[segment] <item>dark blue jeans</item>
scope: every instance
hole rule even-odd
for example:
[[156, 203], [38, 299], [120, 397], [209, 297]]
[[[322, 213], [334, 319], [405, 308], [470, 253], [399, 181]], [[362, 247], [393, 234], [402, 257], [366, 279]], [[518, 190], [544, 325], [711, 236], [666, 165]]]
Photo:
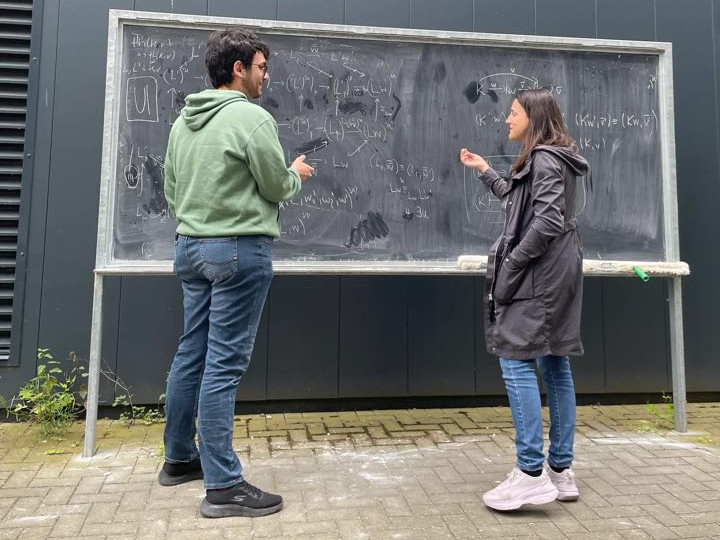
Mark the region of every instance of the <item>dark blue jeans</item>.
[[[265, 236], [244, 236], [220, 238], [193, 238], [180, 235], [177, 242], [174, 266], [175, 272], [182, 282], [184, 305], [184, 331], [168, 377], [166, 396], [165, 459], [171, 463], [185, 463], [200, 456], [206, 489], [230, 487], [242, 481], [242, 467], [232, 445], [234, 409], [238, 384], [248, 367], [262, 310], [272, 277], [272, 238]], [[199, 453], [195, 441], [196, 431], [199, 439]]]
[[574, 458], [573, 449], [576, 421], [576, 403], [574, 386], [568, 357], [550, 355], [531, 360], [520, 360], [499, 358], [509, 400], [516, 433], [517, 468], [530, 471], [540, 470], [544, 464], [543, 443], [543, 423], [541, 415], [541, 401], [535, 369], [537, 364], [547, 390], [547, 399], [550, 416], [550, 421], [548, 462], [555, 467], [570, 467]]

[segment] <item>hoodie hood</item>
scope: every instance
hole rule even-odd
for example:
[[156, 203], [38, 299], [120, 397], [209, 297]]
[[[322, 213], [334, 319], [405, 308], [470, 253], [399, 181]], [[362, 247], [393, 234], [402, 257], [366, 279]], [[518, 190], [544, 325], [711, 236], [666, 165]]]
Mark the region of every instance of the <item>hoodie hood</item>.
[[576, 176], [585, 176], [589, 170], [589, 165], [585, 158], [568, 148], [555, 146], [539, 145], [533, 149], [533, 151], [542, 150], [551, 153], [566, 162], [574, 172]]
[[196, 94], [188, 95], [185, 99], [185, 106], [182, 110], [181, 115], [188, 128], [194, 131], [200, 130], [220, 111], [227, 105], [241, 101], [247, 101], [246, 96], [242, 92], [230, 90], [225, 90], [209, 89]]

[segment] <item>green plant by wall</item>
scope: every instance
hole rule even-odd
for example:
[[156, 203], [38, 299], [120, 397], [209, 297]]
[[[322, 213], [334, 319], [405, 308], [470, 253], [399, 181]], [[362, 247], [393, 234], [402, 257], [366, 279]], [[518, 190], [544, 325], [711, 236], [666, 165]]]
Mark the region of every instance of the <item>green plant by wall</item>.
[[84, 401], [87, 393], [86, 386], [82, 381], [88, 374], [81, 364], [73, 361], [73, 367], [67, 372], [63, 372], [59, 362], [55, 360], [48, 349], [38, 349], [37, 357], [38, 361], [36, 376], [29, 380], [10, 401], [0, 400], [0, 406], [6, 409], [8, 416], [13, 415], [17, 420], [30, 422], [36, 425], [41, 437], [60, 437], [65, 433], [70, 425], [84, 409]]
[[653, 417], [653, 421], [643, 421], [639, 429], [641, 431], [653, 432], [673, 429], [674, 423], [674, 411], [673, 398], [672, 394], [662, 393], [663, 404], [658, 404], [648, 403], [645, 408]]
[[149, 406], [139, 406], [132, 403], [132, 396], [129, 392], [126, 394], [120, 395], [116, 397], [113, 403], [113, 407], [123, 407], [124, 411], [120, 414], [120, 419], [124, 421], [127, 425], [131, 425], [139, 421], [146, 425], [158, 423], [164, 420], [164, 414], [162, 410], [161, 405], [164, 400], [164, 394], [158, 397], [159, 403], [157, 407]]
[[[85, 409], [85, 402], [87, 395], [87, 362], [81, 359], [72, 351], [69, 356], [72, 366], [66, 373], [60, 368], [60, 362], [54, 359], [49, 349], [38, 349], [37, 357], [38, 361], [36, 376], [29, 380], [9, 402], [0, 396], [0, 409], [5, 409], [7, 416], [14, 416], [16, 420], [29, 422], [35, 424], [41, 437], [46, 438], [52, 437], [58, 438], [63, 436], [73, 421], [79, 418]], [[129, 426], [139, 421], [147, 425], [157, 423], [165, 419], [162, 407], [164, 395], [159, 396], [159, 403], [157, 407], [140, 406], [133, 404], [130, 388], [109, 368], [100, 369], [100, 375], [108, 380], [114, 387], [115, 393], [124, 392], [115, 398], [112, 406], [125, 408], [119, 417]]]

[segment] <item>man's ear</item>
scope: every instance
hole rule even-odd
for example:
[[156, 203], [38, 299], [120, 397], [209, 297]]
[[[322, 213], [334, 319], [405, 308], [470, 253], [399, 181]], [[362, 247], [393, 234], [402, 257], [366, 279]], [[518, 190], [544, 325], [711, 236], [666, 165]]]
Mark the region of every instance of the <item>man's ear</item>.
[[236, 76], [240, 77], [242, 76], [245, 69], [245, 67], [242, 62], [238, 60], [233, 65], [233, 75]]

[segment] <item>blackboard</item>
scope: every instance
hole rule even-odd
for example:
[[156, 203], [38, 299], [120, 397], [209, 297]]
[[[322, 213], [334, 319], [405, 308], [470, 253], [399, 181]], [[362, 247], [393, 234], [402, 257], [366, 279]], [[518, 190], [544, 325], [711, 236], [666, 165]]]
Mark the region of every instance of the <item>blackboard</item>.
[[[270, 47], [269, 80], [258, 103], [275, 117], [288, 163], [302, 152], [318, 172], [294, 199], [280, 205], [281, 238], [275, 243], [275, 260], [292, 264], [335, 263], [349, 267], [372, 262], [426, 265], [453, 263], [461, 255], [485, 255], [503, 225], [500, 203], [457, 158], [460, 147], [467, 147], [485, 156], [498, 171], [508, 171], [520, 148], [508, 140], [505, 116], [517, 89], [546, 87], [557, 98], [581, 153], [589, 160], [592, 173], [582, 180], [579, 222], [587, 259], [660, 262], [674, 260], [670, 247], [676, 240], [670, 70], [668, 45], [576, 41], [565, 39], [496, 36], [250, 21], [239, 22], [259, 33]], [[238, 21], [210, 18], [167, 15], [121, 12], [111, 15], [106, 122], [106, 203], [100, 220], [108, 235], [98, 243], [102, 266], [168, 265], [173, 257], [175, 222], [168, 214], [162, 190], [164, 157], [170, 127], [178, 118], [186, 95], [210, 87], [204, 65], [205, 43], [212, 29], [236, 25]]]

